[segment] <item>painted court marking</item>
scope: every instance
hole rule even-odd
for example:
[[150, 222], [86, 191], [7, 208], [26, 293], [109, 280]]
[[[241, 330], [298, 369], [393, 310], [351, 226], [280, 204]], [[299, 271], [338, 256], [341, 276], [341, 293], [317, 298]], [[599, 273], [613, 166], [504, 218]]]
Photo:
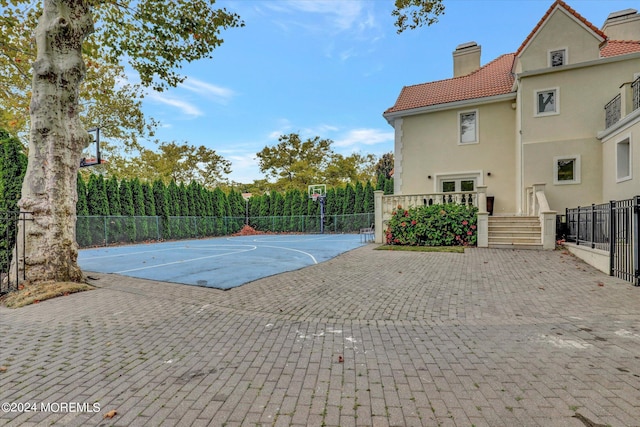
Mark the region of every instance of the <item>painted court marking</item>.
[[143, 267], [132, 269], [124, 270], [115, 272], [115, 274], [122, 274], [137, 271], [143, 271], [141, 270], [160, 268], [172, 265], [178, 264], [198, 261], [213, 258], [232, 255], [234, 254], [256, 250], [258, 247], [254, 246], [249, 249], [235, 251], [203, 257], [199, 257], [190, 259], [184, 259], [177, 261]]

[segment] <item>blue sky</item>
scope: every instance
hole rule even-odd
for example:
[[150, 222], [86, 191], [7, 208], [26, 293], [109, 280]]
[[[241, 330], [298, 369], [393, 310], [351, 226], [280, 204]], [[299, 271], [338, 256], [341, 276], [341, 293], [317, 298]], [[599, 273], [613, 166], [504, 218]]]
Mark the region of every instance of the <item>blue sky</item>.
[[[317, 136], [333, 140], [334, 151], [347, 155], [353, 152], [380, 154], [393, 151], [393, 130], [382, 116], [383, 111], [393, 105], [403, 86], [452, 77], [452, 51], [460, 44], [475, 40], [482, 48], [482, 65], [505, 53], [514, 53], [553, 2], [549, 0], [445, 0], [445, 15], [434, 25], [397, 35], [390, 15], [394, 0], [242, 0], [238, 1], [219, 1], [215, 4], [238, 13], [247, 26], [223, 32], [224, 43], [214, 53], [212, 59], [185, 65], [182, 71], [189, 78], [180, 86], [159, 94], [149, 94], [142, 105], [145, 113], [163, 123], [156, 136], [163, 141], [174, 141], [210, 147], [232, 163], [231, 181], [247, 183], [265, 177], [259, 172], [255, 154], [268, 145], [275, 145], [280, 135], [295, 132], [305, 138]], [[639, 7], [635, 1], [569, 0], [568, 4], [599, 29], [610, 12]]]

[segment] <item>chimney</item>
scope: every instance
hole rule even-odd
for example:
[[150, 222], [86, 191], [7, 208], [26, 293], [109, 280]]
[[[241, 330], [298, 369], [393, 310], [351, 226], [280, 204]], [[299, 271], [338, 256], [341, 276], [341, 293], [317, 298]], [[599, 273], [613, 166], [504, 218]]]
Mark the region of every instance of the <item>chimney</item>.
[[454, 73], [454, 77], [464, 76], [473, 72], [480, 68], [481, 47], [475, 42], [470, 42], [458, 45], [453, 53]]
[[626, 9], [621, 11], [611, 13], [603, 25], [602, 30], [607, 36], [611, 40], [627, 41], [632, 40], [640, 40], [640, 15], [636, 9]]

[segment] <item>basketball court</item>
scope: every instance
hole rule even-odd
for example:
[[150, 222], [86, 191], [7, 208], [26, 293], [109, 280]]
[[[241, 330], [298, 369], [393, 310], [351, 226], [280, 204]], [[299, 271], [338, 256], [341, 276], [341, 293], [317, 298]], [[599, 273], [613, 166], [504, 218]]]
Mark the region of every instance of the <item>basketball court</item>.
[[116, 274], [153, 280], [224, 289], [230, 289], [260, 278], [298, 269], [326, 261], [342, 253], [363, 245], [360, 236], [356, 234], [274, 234], [228, 237], [89, 249], [79, 250], [78, 263], [84, 271]]

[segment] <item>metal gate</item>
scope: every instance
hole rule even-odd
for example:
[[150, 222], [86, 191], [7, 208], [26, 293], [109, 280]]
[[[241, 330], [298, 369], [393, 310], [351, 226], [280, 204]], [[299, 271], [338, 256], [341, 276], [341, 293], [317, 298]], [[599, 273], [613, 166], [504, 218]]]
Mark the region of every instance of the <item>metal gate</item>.
[[[13, 259], [18, 259], [24, 254], [25, 250], [24, 244], [25, 238], [21, 239], [23, 244], [20, 247], [16, 244], [19, 222], [28, 220], [27, 216], [30, 213], [22, 212], [0, 212], [0, 295], [17, 290], [21, 272], [24, 279], [24, 271], [20, 271], [17, 267], [13, 274], [10, 274], [10, 267]], [[22, 227], [23, 233], [26, 228]]]
[[640, 238], [639, 234], [640, 212], [640, 196], [637, 196], [632, 199], [611, 202], [610, 266], [611, 275], [633, 283], [637, 286], [640, 286]]

